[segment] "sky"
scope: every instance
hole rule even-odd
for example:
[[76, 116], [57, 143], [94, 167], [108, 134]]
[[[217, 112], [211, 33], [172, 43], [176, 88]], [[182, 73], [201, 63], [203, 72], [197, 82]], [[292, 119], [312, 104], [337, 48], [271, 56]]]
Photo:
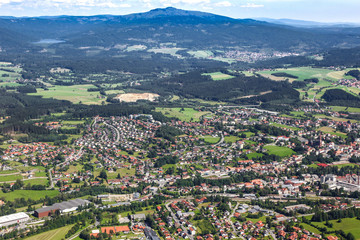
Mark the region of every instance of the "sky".
[[123, 15], [132, 13], [145, 12], [155, 8], [174, 7], [187, 10], [192, 10], [203, 11], [235, 18], [256, 18], [260, 17], [280, 19], [283, 18], [324, 22], [347, 22], [360, 23], [360, 0], [0, 0], [0, 16], [14, 16], [18, 17], [27, 16], [45, 16], [68, 15], [84, 16], [106, 14], [119, 15]]

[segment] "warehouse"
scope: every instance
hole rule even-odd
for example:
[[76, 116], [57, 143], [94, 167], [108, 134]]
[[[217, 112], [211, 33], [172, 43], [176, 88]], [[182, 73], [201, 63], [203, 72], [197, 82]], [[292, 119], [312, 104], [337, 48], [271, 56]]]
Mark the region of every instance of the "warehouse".
[[26, 213], [21, 212], [19, 213], [13, 214], [0, 217], [0, 227], [9, 226], [14, 224], [18, 224], [23, 222], [27, 222], [30, 218]]
[[81, 206], [87, 205], [89, 202], [89, 201], [81, 199], [73, 199], [75, 200], [66, 201], [59, 203], [57, 203], [51, 206], [45, 207], [35, 210], [35, 214], [34, 215], [39, 218], [49, 216], [53, 214], [54, 214], [58, 209], [60, 213], [66, 213], [71, 212], [77, 210], [78, 207]]

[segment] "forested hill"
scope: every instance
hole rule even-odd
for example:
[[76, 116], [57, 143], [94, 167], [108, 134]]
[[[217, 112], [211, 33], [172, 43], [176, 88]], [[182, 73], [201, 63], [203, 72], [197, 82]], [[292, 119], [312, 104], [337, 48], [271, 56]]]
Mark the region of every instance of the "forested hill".
[[[0, 18], [0, 24], [4, 29], [23, 35], [24, 37], [13, 36], [7, 41], [17, 47], [19, 41], [31, 47], [31, 42], [49, 38], [65, 40], [65, 42], [56, 45], [61, 48], [75, 48], [91, 46], [99, 46], [109, 48], [123, 44], [143, 44], [149, 46], [157, 46], [161, 43], [176, 43], [178, 47], [194, 48], [199, 47], [219, 47], [244, 46], [255, 49], [266, 48], [281, 50], [304, 51], [325, 49], [340, 46], [354, 46], [360, 44], [360, 39], [353, 34], [337, 34], [333, 32], [321, 32], [315, 29], [303, 29], [248, 19], [236, 19], [207, 13], [181, 10], [172, 8], [156, 9], [149, 12], [122, 16], [103, 15], [99, 16], [87, 16], [83, 17], [71, 16], [27, 18]], [[0, 38], [1, 47], [6, 47], [2, 38], [8, 36], [1, 33]]]

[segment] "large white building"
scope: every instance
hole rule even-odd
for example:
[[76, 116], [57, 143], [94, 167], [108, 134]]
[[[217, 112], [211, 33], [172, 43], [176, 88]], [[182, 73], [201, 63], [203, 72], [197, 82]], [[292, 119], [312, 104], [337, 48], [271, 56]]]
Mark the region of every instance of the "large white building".
[[8, 226], [25, 222], [27, 222], [30, 218], [26, 213], [20, 212], [21, 213], [17, 213], [0, 217], [0, 227]]

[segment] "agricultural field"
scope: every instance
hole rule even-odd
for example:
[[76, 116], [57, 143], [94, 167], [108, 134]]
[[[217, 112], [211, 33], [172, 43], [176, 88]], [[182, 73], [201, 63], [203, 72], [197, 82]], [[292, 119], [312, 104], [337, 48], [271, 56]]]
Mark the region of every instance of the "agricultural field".
[[[298, 67], [300, 68], [279, 69], [278, 69], [271, 71], [265, 71], [257, 72], [261, 75], [265, 77], [269, 77], [270, 79], [277, 80], [284, 80], [287, 78], [285, 77], [278, 77], [271, 75], [272, 73], [281, 72], [282, 72], [296, 76], [297, 76], [299, 81], [306, 79], [314, 78], [325, 79], [329, 79], [335, 81], [335, 80], [339, 80], [343, 77], [345, 72], [341, 71], [341, 73], [332, 70], [320, 68], [302, 67]], [[295, 79], [290, 79], [293, 80]]]
[[74, 225], [69, 225], [67, 226], [49, 231], [27, 238], [24, 239], [28, 240], [60, 240], [65, 239], [65, 236], [67, 233]]
[[212, 80], [216, 81], [225, 80], [227, 80], [235, 77], [227, 74], [225, 74], [221, 72], [215, 72], [213, 73], [205, 73], [202, 75], [209, 76], [213, 79]]
[[348, 136], [346, 134], [341, 132], [337, 132], [334, 128], [328, 127], [322, 127], [318, 129], [320, 131], [324, 133], [328, 133], [333, 135], [338, 136], [345, 138]]
[[276, 127], [289, 129], [294, 130], [300, 130], [300, 128], [289, 126], [281, 124], [275, 123], [271, 123], [272, 126], [276, 126]]
[[250, 153], [246, 155], [248, 159], [252, 159], [260, 157], [264, 156], [263, 155], [262, 153]]
[[269, 145], [264, 147], [266, 149], [267, 149], [269, 154], [278, 155], [276, 156], [283, 157], [287, 157], [292, 155], [296, 153], [291, 149], [286, 147], [282, 147]]
[[48, 89], [50, 90], [37, 89], [37, 93], [32, 93], [28, 95], [38, 96], [42, 96], [44, 98], [52, 98], [62, 100], [66, 100], [74, 103], [91, 104], [100, 104], [103, 102], [105, 102], [105, 98], [101, 97], [101, 96], [99, 92], [88, 92], [87, 90], [90, 88], [96, 88], [94, 87], [96, 86], [88, 84], [90, 85], [84, 85], [62, 86], [55, 86]]
[[240, 138], [235, 136], [226, 136], [224, 139], [226, 143], [234, 143], [240, 140]]
[[209, 112], [203, 111], [205, 112], [198, 111], [192, 108], [156, 108], [156, 111], [163, 113], [166, 117], [174, 117], [179, 119], [182, 121], [193, 121], [197, 122], [200, 121], [201, 116], [203, 116], [211, 113]]
[[332, 106], [331, 108], [332, 110], [337, 112], [342, 111], [353, 113], [360, 113], [360, 108], [346, 107], [336, 106]]
[[3, 198], [8, 201], [13, 201], [18, 198], [23, 198], [28, 199], [30, 198], [34, 200], [38, 200], [42, 198], [45, 198], [45, 196], [52, 197], [54, 197], [58, 195], [60, 193], [56, 190], [49, 190], [45, 191], [39, 190], [14, 190], [14, 191], [6, 193], [0, 192], [0, 198]]

